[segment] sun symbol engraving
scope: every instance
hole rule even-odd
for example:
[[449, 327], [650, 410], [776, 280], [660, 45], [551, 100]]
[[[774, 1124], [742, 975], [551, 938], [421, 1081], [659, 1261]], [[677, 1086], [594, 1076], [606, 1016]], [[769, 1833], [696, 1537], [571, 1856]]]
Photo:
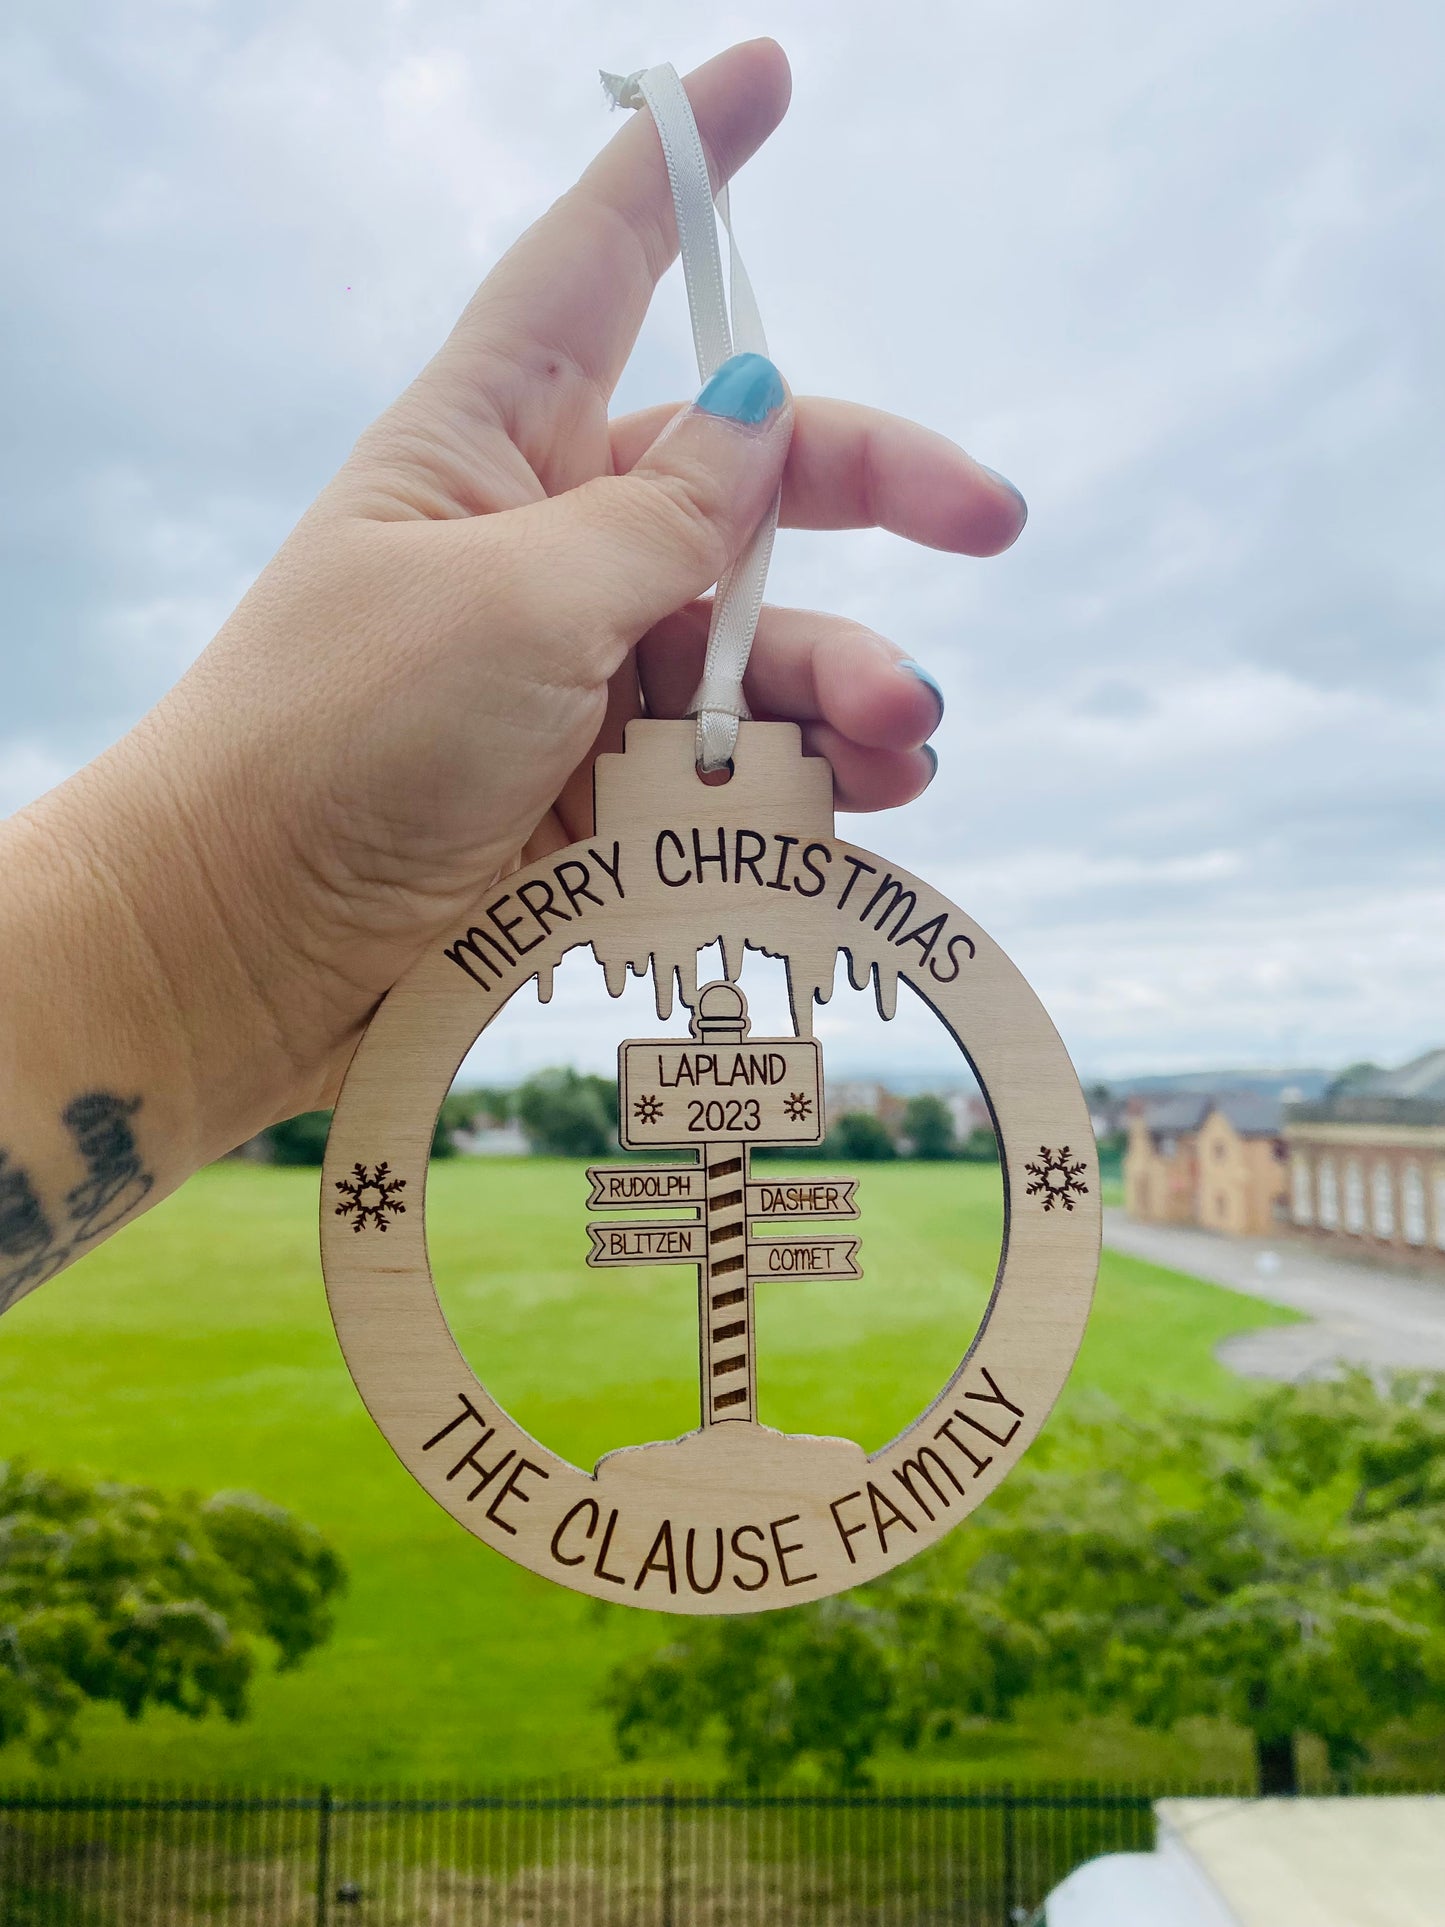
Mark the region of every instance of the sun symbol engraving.
[[1083, 1160], [1071, 1160], [1071, 1148], [1065, 1144], [1057, 1152], [1044, 1145], [1040, 1147], [1039, 1162], [1030, 1161], [1025, 1168], [1034, 1180], [1027, 1187], [1027, 1196], [1043, 1195], [1043, 1209], [1049, 1212], [1058, 1204], [1071, 1213], [1075, 1208], [1074, 1197], [1087, 1194], [1089, 1188], [1080, 1179], [1087, 1166]]
[[371, 1169], [361, 1163], [354, 1164], [351, 1177], [335, 1181], [335, 1188], [345, 1194], [344, 1200], [335, 1206], [335, 1215], [353, 1217], [352, 1231], [359, 1233], [369, 1224], [379, 1231], [386, 1232], [391, 1224], [387, 1214], [404, 1214], [407, 1206], [394, 1195], [406, 1187], [406, 1179], [392, 1177], [390, 1163], [383, 1161]]
[[812, 1101], [802, 1092], [792, 1092], [786, 1100], [783, 1107], [786, 1117], [791, 1121], [797, 1122], [805, 1120], [811, 1113], [813, 1109]]
[[656, 1096], [649, 1094], [638, 1100], [634, 1106], [634, 1117], [644, 1125], [655, 1124], [663, 1115], [663, 1105]]

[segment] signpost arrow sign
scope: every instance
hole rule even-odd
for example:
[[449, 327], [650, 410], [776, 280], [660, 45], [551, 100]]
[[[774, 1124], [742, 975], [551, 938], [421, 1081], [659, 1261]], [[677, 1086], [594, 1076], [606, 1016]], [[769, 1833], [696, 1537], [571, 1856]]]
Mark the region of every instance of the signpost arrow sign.
[[828, 1177], [803, 1180], [749, 1182], [747, 1189], [747, 1214], [749, 1218], [855, 1218], [860, 1215], [856, 1201], [857, 1179]]
[[788, 1276], [824, 1279], [859, 1279], [863, 1275], [858, 1262], [859, 1239], [855, 1237], [774, 1237], [750, 1238], [747, 1249], [747, 1271], [751, 1278], [758, 1279]]
[[586, 1208], [635, 1208], [648, 1205], [701, 1204], [706, 1200], [706, 1174], [697, 1163], [639, 1164], [616, 1166], [589, 1166], [586, 1174], [593, 1188]]
[[591, 1266], [625, 1266], [653, 1262], [678, 1263], [704, 1260], [707, 1254], [705, 1229], [702, 1223], [679, 1222], [591, 1224], [587, 1227], [591, 1241], [587, 1262]]

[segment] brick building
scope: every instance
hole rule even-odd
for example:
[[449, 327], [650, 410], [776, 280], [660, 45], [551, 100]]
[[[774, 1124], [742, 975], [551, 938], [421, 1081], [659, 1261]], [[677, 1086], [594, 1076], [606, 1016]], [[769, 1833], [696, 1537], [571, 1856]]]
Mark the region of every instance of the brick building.
[[1206, 1099], [1189, 1096], [1137, 1101], [1129, 1115], [1123, 1169], [1126, 1212], [1133, 1218], [1150, 1223], [1193, 1223], [1197, 1188], [1197, 1133], [1206, 1108]]
[[901, 1126], [906, 1109], [906, 1100], [880, 1082], [868, 1080], [837, 1081], [825, 1080], [825, 1096], [826, 1127], [833, 1130], [841, 1117], [847, 1114], [865, 1114], [880, 1120], [891, 1133], [896, 1133]]
[[1251, 1092], [1210, 1096], [1175, 1096], [1139, 1104], [1130, 1116], [1124, 1163], [1125, 1204], [1130, 1217], [1146, 1222], [1190, 1224], [1232, 1235], [1268, 1235], [1277, 1224], [1286, 1196], [1285, 1147], [1281, 1133], [1280, 1106], [1272, 1099]]
[[1320, 1101], [1289, 1107], [1284, 1127], [1290, 1168], [1290, 1221], [1299, 1233], [1344, 1255], [1374, 1257], [1445, 1269], [1445, 1052], [1442, 1048], [1393, 1071], [1380, 1072]]

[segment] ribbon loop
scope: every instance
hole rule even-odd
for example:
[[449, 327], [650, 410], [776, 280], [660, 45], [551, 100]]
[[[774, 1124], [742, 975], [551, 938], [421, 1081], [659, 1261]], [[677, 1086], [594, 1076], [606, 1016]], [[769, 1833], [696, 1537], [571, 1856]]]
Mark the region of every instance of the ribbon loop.
[[[769, 353], [754, 294], [736, 243], [726, 184], [714, 195], [698, 128], [682, 83], [670, 63], [623, 77], [602, 73], [603, 87], [615, 105], [634, 109], [646, 104], [657, 128], [670, 183], [700, 380], [704, 382], [735, 352]], [[765, 517], [715, 590], [703, 679], [688, 708], [698, 723], [697, 760], [702, 772], [726, 769], [735, 746], [739, 720], [749, 715], [741, 687], [760, 613], [781, 503], [776, 495]], [[717, 229], [719, 216], [729, 238], [729, 281], [725, 287]]]

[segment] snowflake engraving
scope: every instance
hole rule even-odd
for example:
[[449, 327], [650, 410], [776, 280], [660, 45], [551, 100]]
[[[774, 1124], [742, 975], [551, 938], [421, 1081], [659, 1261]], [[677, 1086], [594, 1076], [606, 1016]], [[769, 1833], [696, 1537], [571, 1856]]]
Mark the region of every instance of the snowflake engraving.
[[807, 1118], [813, 1109], [812, 1101], [801, 1092], [793, 1092], [786, 1099], [783, 1108], [788, 1120], [799, 1122]]
[[634, 1117], [644, 1125], [655, 1124], [663, 1115], [663, 1106], [659, 1099], [650, 1094], [638, 1100], [634, 1107]]
[[379, 1231], [388, 1231], [390, 1222], [387, 1214], [404, 1214], [407, 1206], [394, 1195], [406, 1187], [406, 1179], [392, 1177], [389, 1162], [381, 1162], [372, 1169], [361, 1163], [354, 1164], [351, 1177], [335, 1181], [336, 1189], [345, 1194], [344, 1201], [336, 1204], [335, 1215], [353, 1217], [352, 1231], [359, 1233], [369, 1224]]
[[1087, 1194], [1089, 1188], [1080, 1179], [1087, 1166], [1083, 1160], [1071, 1160], [1071, 1148], [1065, 1144], [1057, 1151], [1041, 1145], [1038, 1162], [1030, 1161], [1025, 1168], [1034, 1181], [1027, 1185], [1027, 1196], [1043, 1195], [1043, 1207], [1046, 1212], [1052, 1210], [1056, 1204], [1071, 1212], [1075, 1209], [1074, 1197]]

